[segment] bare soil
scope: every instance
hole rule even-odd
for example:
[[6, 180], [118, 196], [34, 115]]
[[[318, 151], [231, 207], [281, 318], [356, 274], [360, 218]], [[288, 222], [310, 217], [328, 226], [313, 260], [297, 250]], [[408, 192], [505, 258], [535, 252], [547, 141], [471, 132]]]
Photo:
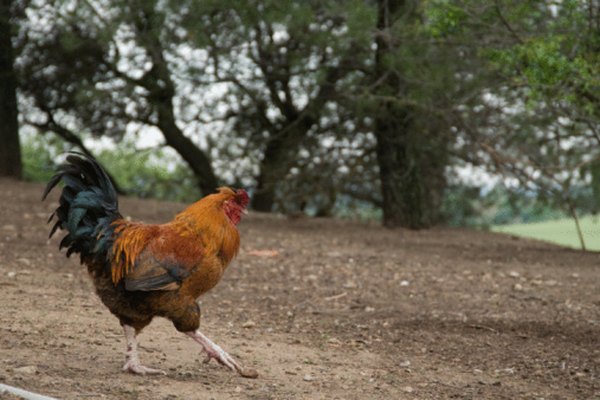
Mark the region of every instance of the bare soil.
[[[255, 380], [245, 379], [214, 363], [202, 364], [197, 344], [174, 329], [168, 320], [155, 320], [140, 336], [142, 361], [149, 366], [164, 369], [168, 376], [136, 376], [122, 372], [125, 344], [118, 321], [99, 303], [84, 266], [58, 252], [59, 237], [48, 240], [47, 216], [56, 206], [56, 197], [40, 203], [42, 185], [0, 179], [0, 382], [61, 399], [552, 399], [600, 399], [600, 254], [583, 252], [534, 241], [478, 231], [447, 229], [421, 231], [387, 230], [372, 224], [333, 220], [287, 219], [276, 216], [251, 213], [240, 226], [243, 247], [218, 286], [203, 298], [202, 331], [248, 366], [257, 369], [261, 375]], [[147, 222], [166, 222], [185, 205], [125, 198], [121, 202], [122, 213]]]

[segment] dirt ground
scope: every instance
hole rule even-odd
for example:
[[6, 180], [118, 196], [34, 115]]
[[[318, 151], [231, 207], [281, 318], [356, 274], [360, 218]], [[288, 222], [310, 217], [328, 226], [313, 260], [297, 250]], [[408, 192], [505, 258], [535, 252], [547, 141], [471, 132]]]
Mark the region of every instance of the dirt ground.
[[[251, 213], [241, 225], [242, 249], [218, 286], [203, 298], [202, 330], [246, 365], [257, 369], [261, 375], [256, 381], [242, 378], [215, 363], [202, 364], [198, 346], [190, 339], [177, 332], [167, 320], [155, 320], [140, 336], [142, 362], [167, 371], [167, 377], [141, 377], [121, 372], [126, 345], [119, 324], [97, 299], [84, 266], [58, 252], [59, 236], [47, 241], [46, 219], [55, 206], [56, 195], [44, 203], [40, 202], [42, 186], [0, 179], [0, 382], [61, 399], [510, 399], [600, 399], [600, 254], [566, 249], [539, 242], [476, 231], [445, 229], [415, 232], [387, 230], [374, 225], [344, 221], [297, 219]], [[149, 222], [165, 222], [184, 205], [122, 198], [122, 213]]]

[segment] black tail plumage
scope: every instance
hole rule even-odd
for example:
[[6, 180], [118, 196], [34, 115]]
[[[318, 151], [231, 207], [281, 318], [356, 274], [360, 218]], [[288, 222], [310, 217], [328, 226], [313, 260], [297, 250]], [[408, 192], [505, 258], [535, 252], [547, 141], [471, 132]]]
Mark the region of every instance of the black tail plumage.
[[67, 257], [74, 253], [80, 253], [82, 261], [87, 260], [106, 260], [109, 250], [112, 246], [112, 230], [111, 223], [121, 217], [118, 208], [117, 193], [107, 174], [95, 159], [89, 156], [76, 152], [70, 152], [66, 159], [66, 163], [59, 166], [56, 174], [49, 181], [43, 194], [44, 200], [51, 190], [61, 181], [65, 184], [59, 200], [59, 206], [49, 218], [49, 223], [55, 216], [57, 220], [50, 232], [51, 238], [58, 228], [69, 231], [67, 235], [61, 241], [60, 248], [67, 247]]

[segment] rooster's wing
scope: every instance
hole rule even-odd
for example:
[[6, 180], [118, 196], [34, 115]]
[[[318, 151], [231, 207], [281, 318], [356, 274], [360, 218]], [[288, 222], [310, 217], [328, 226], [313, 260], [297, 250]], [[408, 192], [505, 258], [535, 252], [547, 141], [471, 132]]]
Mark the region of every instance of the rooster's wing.
[[153, 231], [148, 228], [151, 233], [144, 237], [148, 239], [145, 245], [138, 246], [139, 251], [135, 252], [133, 248], [136, 241], [122, 243], [126, 260], [130, 254], [138, 254], [129, 258], [132, 262], [132, 266], [125, 269], [123, 278], [126, 290], [133, 291], [177, 290], [183, 282], [201, 262], [204, 257], [202, 248], [198, 239], [180, 235], [169, 227], [164, 225]]

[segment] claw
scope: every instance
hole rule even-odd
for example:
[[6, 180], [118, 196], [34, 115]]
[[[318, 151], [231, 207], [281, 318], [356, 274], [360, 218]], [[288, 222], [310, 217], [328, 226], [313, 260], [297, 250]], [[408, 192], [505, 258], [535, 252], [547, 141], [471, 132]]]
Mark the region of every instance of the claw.
[[207, 356], [205, 362], [209, 362], [212, 359], [214, 359], [221, 364], [227, 367], [233, 371], [235, 371], [240, 368], [236, 361], [228, 354], [221, 348], [217, 345], [213, 343], [214, 347], [205, 347], [204, 350]]
[[123, 367], [123, 371], [129, 372], [134, 374], [143, 375], [168, 375], [164, 371], [143, 366], [138, 360], [130, 359], [125, 363]]
[[207, 363], [212, 359], [214, 359], [234, 372], [238, 372], [241, 376], [249, 378], [258, 378], [258, 372], [253, 369], [245, 369], [226, 352], [219, 346], [214, 343], [199, 331], [193, 332], [186, 332], [186, 334], [202, 345], [203, 349], [206, 354], [206, 358], [203, 363]]

